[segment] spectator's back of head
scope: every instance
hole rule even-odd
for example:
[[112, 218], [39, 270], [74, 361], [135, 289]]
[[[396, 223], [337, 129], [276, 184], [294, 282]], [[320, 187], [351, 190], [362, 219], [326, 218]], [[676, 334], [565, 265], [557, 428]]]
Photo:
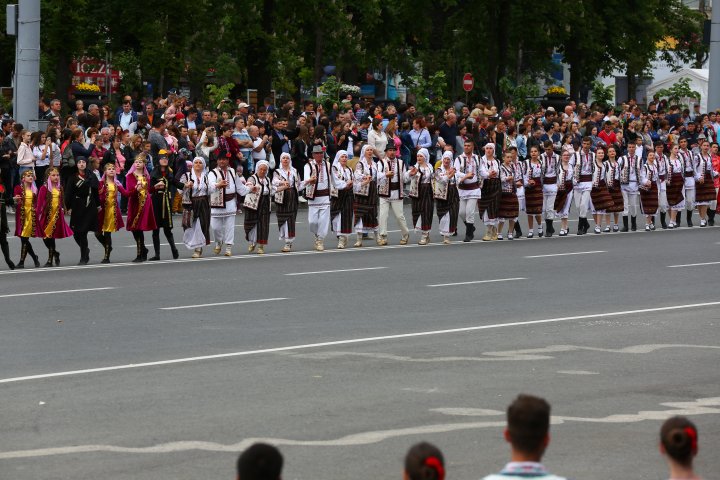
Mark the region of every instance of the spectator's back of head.
[[541, 398], [521, 393], [509, 406], [507, 412], [507, 423], [506, 438], [511, 444], [514, 450], [527, 455], [536, 456], [539, 460], [542, 456], [549, 441], [550, 412], [551, 408], [547, 401]]
[[660, 430], [660, 441], [662, 449], [670, 458], [679, 464], [686, 467], [692, 465], [692, 460], [698, 450], [698, 436], [696, 426], [689, 420], [685, 417], [679, 416], [674, 416], [665, 421]]
[[283, 458], [279, 450], [275, 447], [271, 445], [260, 443], [256, 443], [245, 450], [239, 457], [237, 463], [237, 476], [238, 480], [280, 480], [283, 463]]
[[421, 442], [411, 447], [407, 453], [405, 458], [404, 475], [404, 480], [444, 480], [445, 476], [445, 472], [444, 459], [441, 451], [435, 445], [425, 442]]

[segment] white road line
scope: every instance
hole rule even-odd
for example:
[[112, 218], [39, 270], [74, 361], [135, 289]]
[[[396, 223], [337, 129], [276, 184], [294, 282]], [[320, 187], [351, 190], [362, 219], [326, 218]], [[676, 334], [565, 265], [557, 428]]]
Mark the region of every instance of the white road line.
[[[122, 247], [129, 248], [135, 248], [138, 246], [135, 244], [131, 245], [125, 245]], [[163, 246], [167, 246], [170, 244], [168, 243], [161, 243], [158, 245]]]
[[688, 264], [672, 265], [666, 267], [669, 268], [674, 268], [691, 267], [700, 266], [715, 265], [720, 264], [720, 262], [705, 262], [703, 263]]
[[315, 349], [332, 346], [366, 343], [459, 333], [502, 328], [565, 322], [598, 318], [611, 317], [698, 308], [719, 306], [720, 301], [681, 305], [583, 315], [524, 321], [429, 331], [332, 341], [244, 351], [193, 357], [180, 358], [158, 361], [67, 371], [0, 379], [0, 384], [12, 383], [26, 381], [112, 371], [134, 369], [220, 359], [290, 351]]
[[427, 285], [427, 287], [440, 287], [460, 285], [476, 284], [489, 283], [502, 282], [523, 280], [527, 280], [527, 278], [521, 277], [516, 278], [494, 279], [490, 280], [486, 280], [472, 281], [452, 283], [438, 284]]
[[384, 269], [388, 267], [380, 266], [382, 267], [372, 267], [352, 269], [329, 270], [323, 271], [301, 272], [283, 274], [286, 276], [298, 276], [302, 275], [323, 274], [328, 273], [349, 272], [358, 271], [375, 270]]
[[568, 252], [555, 254], [535, 255], [529, 256], [525, 256], [526, 259], [537, 258], [554, 257], [558, 256], [577, 255], [591, 254], [602, 253], [607, 253], [607, 251], [586, 251], [584, 252]]
[[99, 287], [97, 288], [74, 289], [72, 290], [60, 290], [54, 291], [36, 292], [22, 293], [8, 294], [0, 295], [0, 298], [8, 298], [26, 296], [47, 295], [51, 294], [72, 293], [94, 291], [110, 290], [118, 288], [116, 287]]
[[[130, 261], [106, 264], [94, 264], [82, 266], [74, 266], [47, 268], [31, 268], [11, 270], [0, 270], [0, 275], [19, 275], [37, 273], [46, 274], [59, 271], [92, 269], [100, 268], [139, 267], [157, 266], [170, 263], [177, 264], [190, 262], [197, 263], [211, 261], [244, 260], [258, 260], [264, 258], [297, 256], [302, 255], [346, 254], [377, 251], [378, 250], [404, 249], [438, 247], [446, 248], [455, 247], [465, 247], [471, 245], [489, 245], [518, 242], [538, 242], [538, 239], [519, 238], [513, 241], [485, 242], [478, 239], [471, 242], [453, 241], [450, 245], [446, 245], [441, 242], [432, 242], [424, 246], [413, 244], [405, 245], [371, 246], [360, 248], [349, 248], [340, 250], [330, 249], [320, 252], [312, 250], [300, 250], [286, 253], [276, 252], [269, 252], [264, 255], [243, 254], [230, 257], [220, 256], [208, 256], [197, 259], [185, 258], [174, 260], [163, 260], [152, 262], [133, 263]], [[544, 240], [563, 242], [573, 239], [582, 239], [586, 236], [571, 235], [566, 237], [555, 236]], [[687, 231], [701, 231], [700, 227], [693, 229], [679, 229], [657, 230], [653, 234]], [[616, 232], [611, 236], [641, 235], [646, 232]], [[711, 227], [706, 227], [705, 230], [720, 229], [720, 225]], [[15, 241], [18, 237], [9, 237], [9, 241]]]
[[203, 304], [182, 306], [166, 307], [159, 308], [159, 310], [174, 310], [187, 309], [208, 307], [241, 304], [256, 303], [289, 300], [289, 298], [280, 297], [276, 298], [259, 299], [238, 301]]

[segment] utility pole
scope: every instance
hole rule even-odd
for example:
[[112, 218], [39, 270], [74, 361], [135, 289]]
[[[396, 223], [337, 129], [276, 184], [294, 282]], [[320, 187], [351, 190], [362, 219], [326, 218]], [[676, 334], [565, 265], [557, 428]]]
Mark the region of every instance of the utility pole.
[[712, 5], [711, 27], [710, 40], [709, 65], [708, 96], [708, 103], [707, 105], [708, 111], [714, 111], [720, 107], [720, 1], [715, 0]]
[[30, 120], [38, 119], [38, 110], [40, 61], [40, 0], [20, 0], [16, 9], [14, 5], [7, 5], [8, 21], [8, 34], [12, 36], [11, 24], [14, 20], [10, 16], [16, 14], [16, 59], [14, 76], [13, 103], [13, 112], [15, 120], [27, 127]]

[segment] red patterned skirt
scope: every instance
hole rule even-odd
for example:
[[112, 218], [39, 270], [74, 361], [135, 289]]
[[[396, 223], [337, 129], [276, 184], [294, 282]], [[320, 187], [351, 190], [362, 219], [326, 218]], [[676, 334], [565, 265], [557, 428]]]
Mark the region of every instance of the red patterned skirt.
[[499, 218], [504, 219], [513, 219], [517, 217], [519, 213], [519, 204], [518, 199], [516, 193], [512, 192], [502, 192], [500, 201], [499, 210]]
[[542, 187], [537, 183], [534, 187], [525, 187], [526, 214], [531, 215], [538, 215], [542, 214], [543, 200], [543, 196]]
[[606, 213], [619, 213], [624, 211], [624, 201], [621, 189], [618, 183], [615, 188], [608, 188], [608, 192], [613, 202], [613, 205], [606, 208]]
[[593, 187], [591, 191], [591, 198], [594, 209], [597, 211], [607, 210], [613, 206], [614, 202], [612, 197], [607, 187], [605, 180], [600, 180], [598, 187]]
[[658, 188], [656, 182], [652, 182], [650, 188], [647, 190], [640, 188], [640, 199], [641, 209], [644, 215], [656, 215], [658, 208]]

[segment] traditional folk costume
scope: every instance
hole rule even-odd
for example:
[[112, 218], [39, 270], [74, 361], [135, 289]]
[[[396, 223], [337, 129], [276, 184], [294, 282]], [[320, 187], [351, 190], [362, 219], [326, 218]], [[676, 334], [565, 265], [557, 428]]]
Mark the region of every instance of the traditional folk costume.
[[73, 231], [73, 236], [80, 249], [80, 265], [86, 265], [89, 261], [88, 232], [98, 232], [98, 220], [97, 216], [100, 200], [98, 190], [98, 179], [87, 168], [83, 172], [77, 171], [67, 181], [65, 193], [65, 203], [71, 210], [71, 217], [70, 226]]
[[[456, 172], [456, 180], [459, 197], [459, 218], [465, 223], [466, 231], [464, 242], [469, 242], [474, 239], [475, 225], [475, 218], [478, 207], [478, 201], [481, 197], [481, 189], [482, 183], [479, 173], [479, 159], [477, 155], [473, 154], [468, 157], [465, 153], [461, 153], [454, 161], [454, 168]], [[468, 178], [464, 178], [468, 175], [472, 175]]]
[[[704, 155], [700, 151], [694, 158], [696, 176], [695, 174], [696, 190], [696, 206], [701, 206], [708, 207], [716, 198], [716, 194], [714, 186], [714, 171], [712, 165], [712, 155]], [[707, 218], [701, 218], [700, 223], [701, 228], [707, 226]]]
[[48, 249], [48, 260], [45, 265], [47, 267], [58, 266], [60, 262], [60, 255], [56, 248], [56, 239], [66, 238], [73, 235], [73, 230], [66, 224], [63, 203], [64, 198], [63, 189], [60, 183], [55, 184], [48, 178], [47, 182], [39, 189], [37, 206], [38, 214], [38, 236], [42, 237], [44, 243]]
[[562, 225], [558, 236], [568, 236], [568, 231], [567, 224], [571, 205], [574, 193], [573, 186], [573, 168], [571, 164], [564, 166], [561, 161], [558, 165], [558, 173], [556, 178], [557, 190], [554, 205], [554, 215], [561, 219]]
[[330, 217], [331, 215], [332, 228], [338, 238], [338, 249], [344, 249], [347, 244], [347, 240], [353, 229], [353, 186], [352, 184], [354, 176], [352, 169], [340, 163], [340, 157], [348, 154], [344, 149], [337, 152], [332, 167], [332, 172], [335, 188], [331, 197]]
[[[497, 229], [500, 199], [501, 195], [501, 181], [499, 175], [499, 168], [500, 164], [494, 155], [488, 159], [487, 154], [480, 158], [480, 176], [482, 179], [481, 197], [478, 203], [478, 213], [483, 215], [484, 223], [486, 228], [485, 234], [482, 239], [486, 241], [498, 239], [498, 233]], [[494, 144], [487, 145], [494, 150]]]
[[551, 237], [555, 232], [553, 224], [555, 216], [554, 211], [554, 205], [557, 192], [557, 174], [560, 163], [560, 159], [557, 154], [544, 152], [540, 156], [542, 167], [543, 177], [542, 181], [543, 199], [543, 210], [546, 224], [545, 233], [546, 237]]
[[659, 200], [658, 197], [658, 170], [655, 163], [651, 164], [649, 162], [641, 167], [639, 183], [641, 209], [646, 218], [645, 231], [655, 230], [655, 226], [652, 221], [652, 217], [657, 213]]
[[[296, 235], [296, 222], [298, 207], [299, 192], [301, 183], [297, 170], [289, 163], [287, 171], [281, 165], [274, 171], [273, 182], [276, 192], [274, 196], [274, 200], [276, 207], [276, 214], [279, 231], [279, 239], [285, 243], [281, 251], [286, 252], [290, 251]], [[286, 182], [288, 183], [289, 187], [285, 189], [278, 188]], [[289, 153], [281, 153], [280, 160], [286, 156], [290, 158]]]
[[186, 183], [192, 183], [192, 188], [183, 187], [182, 197], [183, 217], [182, 215], [183, 241], [187, 249], [194, 249], [192, 258], [200, 258], [202, 254], [202, 248], [210, 243], [210, 214], [208, 178], [205, 159], [198, 156], [193, 161], [202, 161], [202, 171], [198, 174], [191, 166], [182, 177], [182, 181]]
[[685, 208], [685, 201], [683, 193], [685, 184], [684, 175], [684, 166], [682, 157], [678, 157], [674, 159], [668, 158], [669, 174], [669, 181], [666, 192], [669, 209], [675, 213], [675, 220], [670, 222], [668, 226], [671, 229], [678, 227], [681, 219], [677, 218]]
[[6, 263], [11, 270], [15, 270], [15, 265], [10, 258], [9, 246], [7, 240], [7, 235], [9, 232], [5, 199], [5, 187], [0, 180], [0, 247]]
[[[439, 168], [434, 172], [433, 185], [433, 194], [435, 202], [437, 215], [439, 220], [439, 231], [443, 238], [443, 244], [450, 244], [450, 236], [456, 232], [461, 202], [459, 183], [458, 179], [464, 177], [464, 174], [459, 174], [456, 169], [454, 175], [449, 175], [449, 169], [442, 163]], [[468, 219], [469, 211], [476, 209], [477, 203], [476, 199], [466, 197], [466, 220]], [[473, 213], [473, 222], [466, 222], [466, 228], [470, 226], [474, 232], [474, 212]], [[449, 157], [452, 162], [452, 152], [444, 152], [443, 158]]]
[[514, 238], [522, 238], [522, 231], [520, 226], [519, 217], [520, 213], [526, 211], [526, 199], [524, 181], [528, 163], [522, 160], [521, 160], [516, 156], [513, 163], [515, 174], [515, 191], [518, 201], [518, 217], [515, 218], [514, 232], [515, 232]]
[[124, 225], [120, 206], [118, 203], [118, 191], [123, 199], [128, 197], [128, 192], [117, 177], [110, 183], [104, 173], [100, 181], [98, 192], [100, 209], [97, 215], [98, 228], [96, 235], [97, 238], [104, 247], [104, 256], [101, 263], [109, 263], [112, 250], [112, 233], [119, 231]]
[[591, 210], [593, 215], [597, 215], [596, 224], [594, 230], [595, 234], [600, 234], [601, 230], [602, 216], [607, 213], [607, 209], [612, 207], [614, 203], [607, 186], [607, 178], [608, 162], [604, 162], [598, 163], [597, 158], [593, 163], [591, 198]]
[[150, 175], [146, 167], [143, 165], [143, 171], [136, 175], [136, 168], [134, 162], [127, 173], [126, 180], [126, 185], [128, 197], [128, 212], [126, 230], [131, 231], [136, 242], [137, 251], [137, 255], [133, 262], [136, 263], [146, 261], [148, 250], [145, 245], [144, 240], [144, 232], [148, 231], [152, 231], [157, 228], [153, 208], [153, 204], [151, 199], [152, 187], [150, 183]]
[[[261, 179], [257, 173], [250, 176], [242, 187], [244, 191], [240, 193], [245, 196], [244, 205], [245, 209], [244, 228], [246, 240], [249, 242], [248, 251], [251, 253], [257, 249], [257, 253], [261, 255], [264, 254], [264, 247], [268, 242], [270, 223], [270, 219], [271, 199], [275, 192], [275, 189], [270, 180], [267, 174], [269, 171], [269, 164], [266, 160], [261, 160], [256, 163], [256, 172], [259, 167], [265, 165], [266, 167], [266, 175]], [[258, 191], [253, 191], [255, 187], [259, 187]]]
[[628, 216], [630, 216], [631, 224], [630, 228], [633, 232], [637, 229], [636, 218], [638, 212], [639, 202], [639, 190], [638, 183], [642, 160], [636, 155], [629, 154], [622, 157], [618, 160], [620, 171], [620, 183], [623, 196], [624, 207], [623, 216], [623, 225], [622, 232], [628, 232]]
[[656, 154], [656, 162], [658, 173], [658, 190], [659, 198], [658, 200], [659, 204], [658, 206], [660, 213], [661, 228], [667, 229], [666, 217], [669, 207], [667, 196], [667, 189], [669, 182], [669, 158], [664, 154], [662, 153]]
[[[379, 246], [382, 243], [378, 234], [378, 198], [377, 183], [378, 171], [374, 161], [366, 157], [365, 153], [367, 146], [364, 146], [360, 154], [360, 158], [355, 167], [354, 176], [354, 201], [355, 229], [357, 236], [355, 247], [362, 247], [363, 236], [373, 232], [376, 234], [376, 242]], [[370, 180], [368, 184], [362, 185], [367, 178]]]
[[[232, 168], [223, 169], [217, 166], [208, 173], [208, 188], [211, 217], [210, 222], [210, 229], [215, 242], [214, 253], [219, 255], [225, 244], [225, 256], [232, 256], [232, 247], [234, 243], [235, 229], [235, 219], [237, 211], [237, 199], [238, 193], [242, 194], [242, 184], [244, 180], [238, 177]], [[217, 187], [217, 183], [224, 180], [229, 183], [224, 187]]]
[[[519, 202], [517, 196], [517, 171], [518, 167], [513, 163], [507, 165], [503, 163], [500, 167], [501, 195], [499, 210], [500, 221], [498, 235], [498, 239], [502, 239], [502, 227], [505, 220], [509, 220], [510, 226], [508, 230], [507, 239], [511, 241], [514, 237], [514, 227], [512, 224], [519, 215]], [[532, 229], [527, 236], [532, 238]]]
[[[412, 218], [413, 228], [421, 233], [418, 245], [426, 245], [429, 241], [430, 232], [432, 225], [432, 221], [434, 206], [432, 187], [433, 171], [433, 167], [427, 163], [422, 166], [417, 164], [413, 167], [417, 170], [414, 176], [407, 172], [407, 178], [410, 182], [410, 186], [409, 195], [411, 199]], [[422, 155], [426, 163], [429, 158], [428, 149], [421, 148], [417, 153], [418, 156]]]
[[[397, 157], [391, 160], [385, 156], [377, 162], [378, 175], [377, 186], [378, 184], [379, 207], [378, 221], [379, 225], [380, 245], [387, 245], [387, 222], [390, 210], [396, 220], [401, 231], [401, 236], [400, 245], [406, 245], [409, 239], [409, 231], [404, 214], [403, 205], [404, 194], [403, 189], [407, 169], [402, 159]], [[389, 142], [386, 147], [386, 152], [391, 149], [394, 149], [394, 143]], [[385, 176], [389, 172], [394, 174], [390, 177]]]
[[[607, 160], [606, 179], [606, 183], [608, 187], [608, 191], [613, 201], [613, 205], [605, 210], [609, 214], [614, 214], [614, 219], [612, 227], [613, 232], [619, 232], [619, 226], [617, 222], [619, 213], [624, 211], [624, 201], [620, 183], [620, 167], [617, 161]], [[608, 225], [605, 230], [606, 232], [610, 232], [610, 226]]]
[[590, 226], [587, 219], [587, 215], [590, 208], [591, 198], [593, 165], [595, 161], [595, 153], [582, 149], [572, 156], [574, 193], [573, 194], [576, 208], [578, 209], [579, 215], [578, 235], [586, 234]]
[[540, 217], [543, 211], [543, 205], [544, 197], [542, 181], [544, 176], [542, 163], [538, 158], [538, 162], [533, 162], [531, 158], [526, 161], [526, 166], [524, 174], [523, 183], [525, 190], [525, 207], [528, 218], [529, 228], [527, 238], [533, 238], [534, 233], [533, 228], [533, 215], [538, 221], [538, 236], [542, 237], [544, 232], [540, 221]]
[[[329, 162], [325, 160], [317, 161], [311, 158], [304, 168], [304, 180], [301, 184], [301, 190], [305, 188], [305, 197], [308, 202], [308, 221], [311, 233], [315, 236], [315, 249], [318, 251], [324, 251], [324, 240], [327, 235], [329, 230], [331, 217], [330, 210], [331, 189], [335, 188]], [[316, 183], [308, 184], [304, 182], [315, 176]], [[313, 148], [321, 148], [323, 147], [317, 146]]]
[[[29, 240], [30, 238], [39, 236], [39, 231], [37, 227], [37, 200], [38, 192], [34, 182], [27, 189], [21, 177], [21, 184], [14, 187], [14, 196], [20, 198], [16, 205], [16, 211], [15, 236], [19, 237], [21, 241], [21, 256], [16, 268], [20, 269], [24, 268], [24, 263], [27, 255], [30, 255], [36, 268], [40, 266], [39, 260], [32, 247]], [[30, 170], [28, 175], [32, 175]]]
[[[683, 164], [683, 173], [684, 181], [683, 194], [685, 202], [687, 224], [688, 228], [693, 226], [692, 219], [692, 213], [696, 204], [696, 180], [695, 182], [696, 170], [691, 151], [679, 149], [678, 154]], [[676, 227], [679, 227], [681, 223], [681, 219], [677, 217]]]
[[[173, 171], [169, 166], [163, 167], [158, 164], [151, 174], [150, 182], [153, 186], [152, 201], [156, 223], [156, 227], [153, 231], [152, 236], [154, 251], [154, 256], [149, 260], [154, 261], [160, 260], [160, 229], [162, 229], [170, 247], [173, 259], [178, 259], [179, 253], [174, 242], [173, 227], [173, 214], [172, 210], [173, 204], [173, 192], [171, 186], [180, 189], [184, 188], [184, 184], [174, 178]], [[154, 188], [157, 183], [163, 184], [163, 188]]]

